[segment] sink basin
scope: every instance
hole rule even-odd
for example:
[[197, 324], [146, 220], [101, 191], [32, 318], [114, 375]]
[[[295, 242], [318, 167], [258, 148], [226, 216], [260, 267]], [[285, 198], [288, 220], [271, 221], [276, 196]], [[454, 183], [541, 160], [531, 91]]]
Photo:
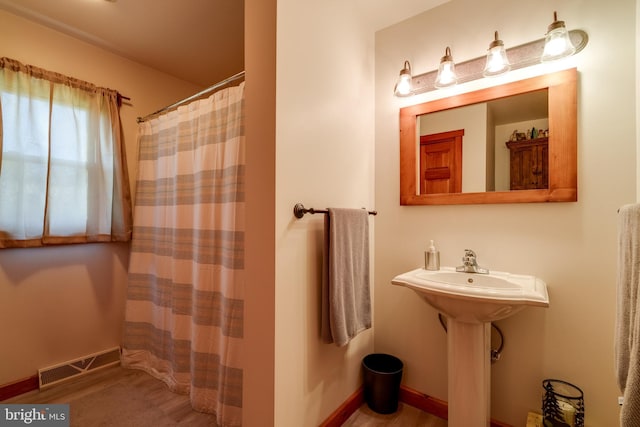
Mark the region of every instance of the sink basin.
[[511, 316], [529, 306], [549, 307], [549, 300], [545, 282], [534, 276], [513, 274], [493, 271], [489, 274], [468, 273], [456, 272], [454, 268], [445, 267], [434, 272], [420, 268], [397, 276], [392, 280], [392, 284], [408, 287], [413, 290], [430, 304], [448, 317], [447, 328], [448, 404], [448, 427], [486, 427], [490, 425], [490, 360], [491, 322]]
[[454, 268], [444, 267], [436, 271], [425, 270], [421, 268], [398, 275], [392, 280], [393, 284], [408, 287], [416, 292], [435, 308], [440, 311], [448, 317], [465, 322], [479, 323], [495, 321], [511, 316], [528, 306], [549, 307], [549, 300], [545, 282], [535, 276], [514, 274], [505, 272], [493, 271], [488, 274], [468, 273], [456, 272]]

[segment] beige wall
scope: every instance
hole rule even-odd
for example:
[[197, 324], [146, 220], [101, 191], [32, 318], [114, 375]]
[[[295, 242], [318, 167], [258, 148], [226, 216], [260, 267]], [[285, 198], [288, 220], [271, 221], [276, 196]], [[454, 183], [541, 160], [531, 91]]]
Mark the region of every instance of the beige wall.
[[[552, 306], [547, 309], [531, 308], [498, 323], [505, 335], [505, 348], [500, 361], [492, 366], [492, 417], [516, 425], [523, 425], [528, 411], [540, 411], [543, 378], [560, 378], [580, 386], [586, 395], [586, 426], [612, 426], [618, 424], [617, 390], [614, 374], [613, 341], [616, 289], [616, 211], [619, 206], [636, 200], [635, 4], [634, 0], [603, 3], [597, 0], [567, 0], [560, 3], [549, 0], [534, 2], [456, 0], [376, 33], [376, 204], [381, 213], [376, 220], [376, 309], [375, 351], [391, 352], [405, 361], [405, 384], [427, 394], [446, 400], [446, 340], [435, 311], [409, 290], [389, 285], [394, 275], [420, 266], [430, 238], [440, 246], [442, 265], [458, 266], [464, 248], [475, 249], [481, 263], [489, 268], [537, 275], [547, 282]], [[496, 29], [508, 48], [542, 37], [556, 9], [569, 28], [582, 28], [589, 33], [589, 43], [583, 52], [562, 64], [579, 68], [578, 140], [578, 199], [577, 203], [409, 207], [399, 206], [398, 107], [418, 102], [488, 84], [484, 82], [405, 100], [392, 97], [392, 87], [404, 60], [410, 60], [415, 74], [434, 70], [447, 44], [458, 62], [484, 55]], [[540, 65], [532, 71], [512, 74], [512, 78], [546, 71]]]
[[[0, 385], [34, 375], [40, 368], [120, 345], [124, 306], [129, 246], [125, 244], [91, 244], [31, 249], [4, 249], [0, 251], [0, 338], [3, 347], [0, 353]], [[135, 181], [137, 152], [136, 139], [136, 117], [143, 116], [196, 92], [201, 88], [145, 67], [0, 10], [0, 49], [1, 55], [117, 90], [131, 98], [131, 105], [122, 106], [121, 114], [131, 180]]]
[[275, 153], [276, 33], [276, 0], [245, 0], [245, 63], [247, 84], [245, 93], [246, 131], [246, 203], [245, 216], [246, 222], [245, 249], [245, 308], [243, 392], [243, 425], [250, 427], [273, 427], [275, 408], [275, 286], [276, 282], [275, 245]]

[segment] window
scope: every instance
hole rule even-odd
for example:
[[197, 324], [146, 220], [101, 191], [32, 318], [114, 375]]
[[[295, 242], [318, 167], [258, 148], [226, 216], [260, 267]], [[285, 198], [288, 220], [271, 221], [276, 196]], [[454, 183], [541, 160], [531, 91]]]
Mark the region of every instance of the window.
[[131, 232], [131, 207], [124, 149], [122, 145], [117, 92], [34, 67], [23, 65], [7, 58], [0, 58], [0, 149], [0, 247], [25, 247], [55, 244], [129, 240]]

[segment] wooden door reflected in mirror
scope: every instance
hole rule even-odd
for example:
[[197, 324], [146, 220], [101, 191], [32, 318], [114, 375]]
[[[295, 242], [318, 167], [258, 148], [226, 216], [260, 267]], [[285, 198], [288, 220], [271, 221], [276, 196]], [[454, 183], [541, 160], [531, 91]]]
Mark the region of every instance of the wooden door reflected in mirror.
[[462, 188], [462, 139], [464, 135], [464, 129], [425, 135], [420, 135], [420, 194], [455, 193], [460, 192]]

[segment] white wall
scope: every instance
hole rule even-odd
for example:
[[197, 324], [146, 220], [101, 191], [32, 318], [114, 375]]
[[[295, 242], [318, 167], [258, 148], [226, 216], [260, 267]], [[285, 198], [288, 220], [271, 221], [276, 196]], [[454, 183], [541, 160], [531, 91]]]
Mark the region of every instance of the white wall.
[[[636, 96], [636, 152], [640, 152], [640, 96]], [[636, 47], [635, 51], [636, 55], [636, 83], [635, 87], [636, 95], [640, 90], [640, 43], [636, 43]], [[640, 40], [640, 0], [636, 0], [636, 40]], [[638, 176], [640, 176], [640, 156], [637, 156], [636, 161], [636, 184], [638, 184]], [[636, 185], [636, 201], [640, 201], [640, 185]]]
[[[0, 354], [0, 385], [36, 375], [37, 369], [120, 345], [126, 293], [126, 278], [129, 255], [129, 244], [90, 244], [28, 249], [0, 249], [0, 340], [2, 347]], [[193, 85], [140, 65], [0, 10], [0, 55], [120, 91], [124, 95], [131, 98], [131, 105], [125, 105], [120, 109], [130, 177], [133, 186], [136, 175], [137, 152], [136, 135], [136, 117], [148, 114], [202, 89]]]
[[[364, 331], [343, 348], [320, 341], [320, 304], [323, 215], [307, 215], [301, 219], [293, 217], [293, 206], [299, 202], [308, 207], [374, 208], [373, 186], [374, 130], [371, 124], [374, 108], [374, 29], [359, 22], [359, 10], [351, 4], [338, 0], [311, 3], [294, 0], [279, 0], [278, 5], [277, 60], [276, 237], [276, 407], [275, 426], [307, 426], [318, 425], [360, 386], [361, 359], [373, 350], [373, 330]], [[372, 217], [370, 224], [373, 231], [375, 221]]]
[[[376, 204], [381, 213], [376, 220], [376, 313], [375, 350], [395, 354], [405, 361], [405, 385], [446, 401], [446, 339], [435, 312], [411, 291], [389, 284], [394, 275], [420, 266], [429, 239], [435, 239], [441, 250], [441, 265], [458, 266], [464, 247], [476, 250], [481, 264], [489, 268], [537, 275], [547, 281], [551, 302], [549, 309], [531, 308], [498, 323], [505, 335], [505, 348], [500, 361], [492, 366], [492, 417], [516, 425], [524, 425], [528, 411], [540, 411], [543, 378], [560, 378], [580, 386], [585, 394], [587, 427], [618, 425], [617, 388], [614, 375], [613, 341], [616, 295], [616, 211], [620, 205], [636, 200], [635, 57], [635, 0], [603, 3], [597, 0], [538, 1], [534, 2], [456, 0], [376, 33]], [[578, 117], [578, 203], [447, 206], [399, 206], [398, 108], [489, 84], [485, 81], [407, 99], [393, 98], [392, 87], [404, 60], [410, 60], [415, 74], [434, 70], [446, 46], [450, 46], [456, 62], [483, 56], [496, 29], [508, 48], [543, 37], [555, 9], [569, 28], [581, 28], [589, 32], [589, 45], [578, 55], [557, 66], [579, 68]], [[546, 71], [543, 65], [530, 70], [512, 73], [502, 81]]]

